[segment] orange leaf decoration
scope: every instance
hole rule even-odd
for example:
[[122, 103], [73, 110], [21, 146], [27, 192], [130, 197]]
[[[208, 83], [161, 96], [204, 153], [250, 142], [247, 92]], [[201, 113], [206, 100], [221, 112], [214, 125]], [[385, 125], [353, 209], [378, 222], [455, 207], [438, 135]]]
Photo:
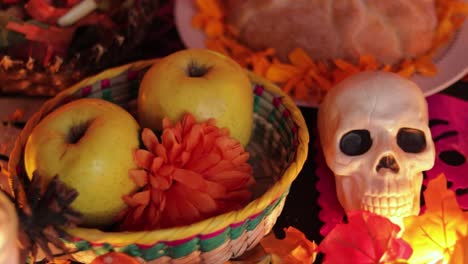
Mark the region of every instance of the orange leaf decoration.
[[414, 251], [410, 261], [412, 263], [423, 263], [443, 259], [448, 260], [454, 249], [458, 236], [467, 236], [468, 217], [468, 213], [462, 211], [458, 205], [453, 191], [447, 189], [445, 175], [441, 174], [436, 178], [430, 181], [424, 195], [427, 209], [423, 215], [404, 218], [405, 230], [403, 234], [403, 238], [410, 243]]
[[140, 264], [140, 262], [136, 259], [126, 254], [118, 252], [112, 252], [105, 254], [98, 257], [93, 260], [90, 264]]
[[324, 263], [343, 263], [344, 260], [352, 260], [352, 263], [382, 263], [395, 262], [403, 259], [407, 259], [411, 254], [411, 247], [404, 241], [397, 237], [400, 227], [394, 224], [387, 218], [364, 211], [356, 211], [352, 212], [348, 212], [348, 224], [338, 224], [325, 238], [319, 246], [319, 250], [325, 254]]
[[277, 256], [283, 261], [280, 263], [296, 264], [309, 263], [313, 263], [315, 260], [317, 252], [317, 245], [313, 242], [309, 241], [301, 231], [293, 227], [285, 228], [286, 237], [281, 240], [277, 239], [273, 233], [271, 233], [262, 240], [260, 242], [261, 245], [267, 253], [269, 253]]
[[173, 125], [168, 119], [163, 120], [163, 130], [160, 142], [154, 133], [148, 129], [142, 130], [142, 140], [146, 149], [140, 149], [135, 152], [135, 159], [140, 169], [131, 170], [129, 174], [136, 184], [141, 187], [140, 191], [123, 198], [129, 208], [122, 213], [123, 221], [120, 229], [127, 230], [149, 230], [190, 224], [221, 213], [241, 208], [250, 200], [251, 194], [248, 188], [254, 181], [251, 167], [247, 162], [249, 155], [238, 141], [229, 136], [229, 130], [216, 127], [213, 119], [198, 124], [192, 115], [186, 114], [181, 121]]

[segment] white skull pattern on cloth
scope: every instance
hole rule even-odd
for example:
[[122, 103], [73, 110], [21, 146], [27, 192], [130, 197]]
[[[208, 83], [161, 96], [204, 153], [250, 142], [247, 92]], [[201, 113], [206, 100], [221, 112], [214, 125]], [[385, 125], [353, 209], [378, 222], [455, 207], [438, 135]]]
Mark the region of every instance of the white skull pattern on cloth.
[[318, 126], [320, 139], [327, 165], [334, 172], [338, 199], [345, 210], [365, 210], [384, 216], [401, 225], [403, 217], [420, 214], [420, 194], [422, 183], [422, 171], [429, 170], [434, 165], [435, 151], [428, 124], [427, 104], [423, 94], [416, 84], [393, 73], [381, 72], [363, 72], [344, 80], [329, 92], [320, 106], [318, 116]]

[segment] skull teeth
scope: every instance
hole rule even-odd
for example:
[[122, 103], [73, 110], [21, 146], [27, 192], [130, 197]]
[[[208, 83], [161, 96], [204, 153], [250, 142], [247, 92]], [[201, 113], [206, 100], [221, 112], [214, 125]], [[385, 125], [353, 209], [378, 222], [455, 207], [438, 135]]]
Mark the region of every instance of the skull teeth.
[[361, 209], [380, 215], [391, 217], [398, 217], [410, 215], [412, 210], [413, 203], [413, 199], [411, 195], [397, 196], [374, 196], [366, 195], [362, 201]]

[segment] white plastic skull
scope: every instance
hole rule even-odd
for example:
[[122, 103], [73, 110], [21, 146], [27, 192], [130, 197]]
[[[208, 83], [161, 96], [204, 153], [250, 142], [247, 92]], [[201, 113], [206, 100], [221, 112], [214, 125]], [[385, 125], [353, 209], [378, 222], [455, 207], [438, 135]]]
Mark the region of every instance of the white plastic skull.
[[318, 126], [321, 143], [327, 164], [335, 175], [337, 196], [339, 201], [345, 210], [364, 210], [388, 217], [400, 225], [402, 217], [418, 214], [420, 209], [420, 194], [422, 182], [422, 171], [430, 169], [434, 165], [435, 151], [428, 124], [427, 104], [423, 94], [416, 84], [393, 73], [379, 72], [364, 72], [346, 79], [329, 92], [320, 106], [318, 116]]

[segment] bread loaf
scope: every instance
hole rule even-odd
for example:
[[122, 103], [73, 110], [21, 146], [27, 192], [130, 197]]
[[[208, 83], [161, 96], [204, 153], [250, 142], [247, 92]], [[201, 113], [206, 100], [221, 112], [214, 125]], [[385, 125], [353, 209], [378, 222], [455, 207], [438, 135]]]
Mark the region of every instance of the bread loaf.
[[324, 60], [338, 58], [354, 60], [361, 54], [371, 54], [383, 63], [393, 64], [404, 58], [410, 58], [426, 53], [431, 46], [437, 21], [434, 0], [243, 0], [224, 0], [228, 23], [233, 25], [239, 30], [241, 41], [253, 49], [275, 48], [280, 59], [286, 59], [289, 52], [298, 47], [304, 49], [312, 58]]

